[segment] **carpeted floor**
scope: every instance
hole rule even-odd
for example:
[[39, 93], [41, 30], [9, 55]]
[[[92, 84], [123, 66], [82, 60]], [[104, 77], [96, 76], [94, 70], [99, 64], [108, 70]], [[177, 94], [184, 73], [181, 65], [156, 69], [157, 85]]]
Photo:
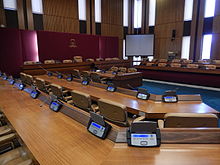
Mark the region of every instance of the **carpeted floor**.
[[[220, 112], [220, 91], [216, 91], [204, 89], [202, 89], [190, 87], [181, 86], [175, 85], [166, 84], [154, 82], [143, 81], [143, 86], [140, 87], [148, 89], [149, 93], [158, 94], [162, 94], [167, 90], [176, 90], [177, 92], [177, 94], [200, 94], [204, 103], [208, 105], [216, 110]], [[220, 119], [219, 121], [219, 128], [220, 126]]]

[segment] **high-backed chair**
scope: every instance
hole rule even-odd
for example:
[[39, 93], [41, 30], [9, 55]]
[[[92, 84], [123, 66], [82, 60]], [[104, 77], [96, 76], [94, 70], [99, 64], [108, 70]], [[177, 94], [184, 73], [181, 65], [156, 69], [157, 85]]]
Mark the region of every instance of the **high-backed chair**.
[[169, 61], [166, 59], [159, 59], [159, 63], [167, 63]]
[[54, 60], [46, 60], [45, 59], [44, 64], [55, 64], [57, 62]]
[[113, 58], [111, 59], [113, 60], [121, 60], [119, 58], [115, 57]]
[[158, 67], [166, 67], [168, 65], [165, 63], [158, 63]]
[[79, 91], [74, 90], [72, 91], [71, 92], [73, 104], [77, 107], [86, 111], [92, 111], [97, 112], [98, 110], [98, 106], [96, 104], [92, 104], [92, 103], [90, 95], [87, 94]]
[[99, 99], [98, 101], [98, 105], [100, 113], [105, 119], [115, 124], [122, 126], [128, 126], [129, 124], [127, 115], [126, 106], [109, 100], [103, 99]]
[[102, 58], [96, 58], [96, 61], [104, 61], [104, 59]]
[[26, 61], [25, 60], [24, 65], [31, 65], [36, 64], [41, 62], [38, 61]]
[[180, 63], [182, 61], [179, 59], [174, 59], [173, 58], [172, 63]]
[[84, 78], [89, 79], [90, 79], [90, 72], [88, 71], [82, 71], [81, 74], [83, 79], [86, 79]]
[[181, 66], [181, 64], [179, 63], [171, 63], [170, 66], [176, 68], [180, 68]]
[[20, 76], [21, 82], [24, 84], [26, 84], [26, 74], [22, 72], [21, 71]]
[[204, 65], [205, 69], [215, 70], [216, 69], [216, 65]]
[[86, 62], [94, 62], [94, 59], [90, 58], [86, 59]]
[[111, 58], [105, 58], [105, 61], [111, 61], [113, 59]]
[[212, 63], [215, 64], [220, 64], [220, 60], [213, 60]]
[[193, 63], [193, 60], [182, 60], [182, 63], [189, 64]]
[[212, 114], [208, 114], [190, 113], [169, 113], [164, 116], [164, 121], [159, 120], [159, 124], [160, 128], [164, 128], [162, 127], [169, 128], [186, 128], [203, 127], [218, 127], [218, 118], [216, 115]]
[[128, 73], [137, 72], [137, 69], [135, 68], [128, 68]]
[[69, 60], [63, 60], [62, 63], [73, 63], [73, 61], [68, 59]]
[[127, 68], [125, 67], [120, 67], [118, 68], [119, 72], [126, 73], [127, 72]]
[[78, 69], [73, 69], [72, 74], [73, 77], [79, 79], [81, 79], [80, 73]]
[[197, 64], [187, 64], [187, 68], [194, 68], [195, 69], [199, 67], [199, 65]]
[[35, 84], [37, 88], [41, 91], [46, 93], [49, 94], [50, 90], [51, 92], [50, 85], [45, 82], [44, 79], [39, 78], [35, 78]]
[[33, 76], [32, 76], [28, 74], [26, 74], [26, 82], [25, 80], [26, 84], [27, 84], [31, 86], [32, 85], [34, 85], [34, 81]]
[[105, 78], [101, 78], [99, 74], [94, 72], [91, 72], [90, 75], [90, 77], [93, 82], [105, 84], [107, 83], [107, 79]]
[[51, 91], [53, 95], [57, 97], [57, 99], [60, 99], [70, 104], [73, 102], [72, 99], [71, 95], [70, 97], [70, 92], [67, 90], [66, 90], [62, 87], [56, 84], [50, 84]]
[[146, 62], [146, 66], [152, 66], [156, 63], [151, 62], [148, 62], [147, 64]]
[[74, 61], [75, 62], [83, 62], [83, 60], [82, 56], [75, 56], [73, 57]]
[[3, 165], [34, 165], [33, 161], [28, 156], [27, 152], [21, 147], [14, 149], [1, 155], [0, 156], [0, 164]]
[[155, 63], [159, 60], [157, 59], [152, 59], [151, 62], [153, 63]]
[[117, 67], [113, 66], [108, 70], [112, 72], [116, 72], [120, 69]]

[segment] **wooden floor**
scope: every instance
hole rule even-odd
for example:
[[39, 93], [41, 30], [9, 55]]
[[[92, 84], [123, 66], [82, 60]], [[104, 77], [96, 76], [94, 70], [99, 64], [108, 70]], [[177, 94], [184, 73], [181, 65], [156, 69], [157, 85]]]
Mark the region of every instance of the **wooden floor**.
[[47, 105], [38, 100], [31, 99], [27, 92], [21, 91], [10, 85], [5, 81], [0, 80], [0, 107], [27, 146], [41, 165], [98, 165], [100, 164], [105, 165], [147, 165], [145, 164], [154, 165], [220, 165], [220, 144], [162, 144], [161, 147], [153, 148], [144, 148], [128, 147], [126, 143], [114, 143], [109, 140], [102, 140], [95, 137], [87, 132], [86, 128], [72, 119], [59, 112], [57, 113], [50, 110]]

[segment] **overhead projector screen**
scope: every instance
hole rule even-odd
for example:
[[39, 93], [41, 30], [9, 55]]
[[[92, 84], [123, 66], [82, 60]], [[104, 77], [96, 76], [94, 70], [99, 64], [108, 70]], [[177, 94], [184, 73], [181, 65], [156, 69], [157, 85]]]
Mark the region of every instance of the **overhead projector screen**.
[[153, 55], [154, 41], [154, 35], [126, 35], [126, 43], [125, 48], [126, 46], [126, 56], [151, 56]]

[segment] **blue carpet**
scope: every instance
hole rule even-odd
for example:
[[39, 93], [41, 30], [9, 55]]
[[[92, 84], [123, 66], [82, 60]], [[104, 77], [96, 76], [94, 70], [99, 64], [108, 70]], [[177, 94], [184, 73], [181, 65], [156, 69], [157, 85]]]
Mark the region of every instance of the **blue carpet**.
[[[161, 95], [167, 90], [176, 90], [177, 92], [177, 94], [200, 94], [203, 102], [216, 110], [220, 112], [220, 91], [216, 91], [203, 89], [188, 87], [181, 86], [175, 85], [171, 85], [160, 83], [143, 81], [143, 86], [140, 87], [148, 89], [149, 93]], [[219, 121], [219, 128], [220, 126], [220, 119]]]

